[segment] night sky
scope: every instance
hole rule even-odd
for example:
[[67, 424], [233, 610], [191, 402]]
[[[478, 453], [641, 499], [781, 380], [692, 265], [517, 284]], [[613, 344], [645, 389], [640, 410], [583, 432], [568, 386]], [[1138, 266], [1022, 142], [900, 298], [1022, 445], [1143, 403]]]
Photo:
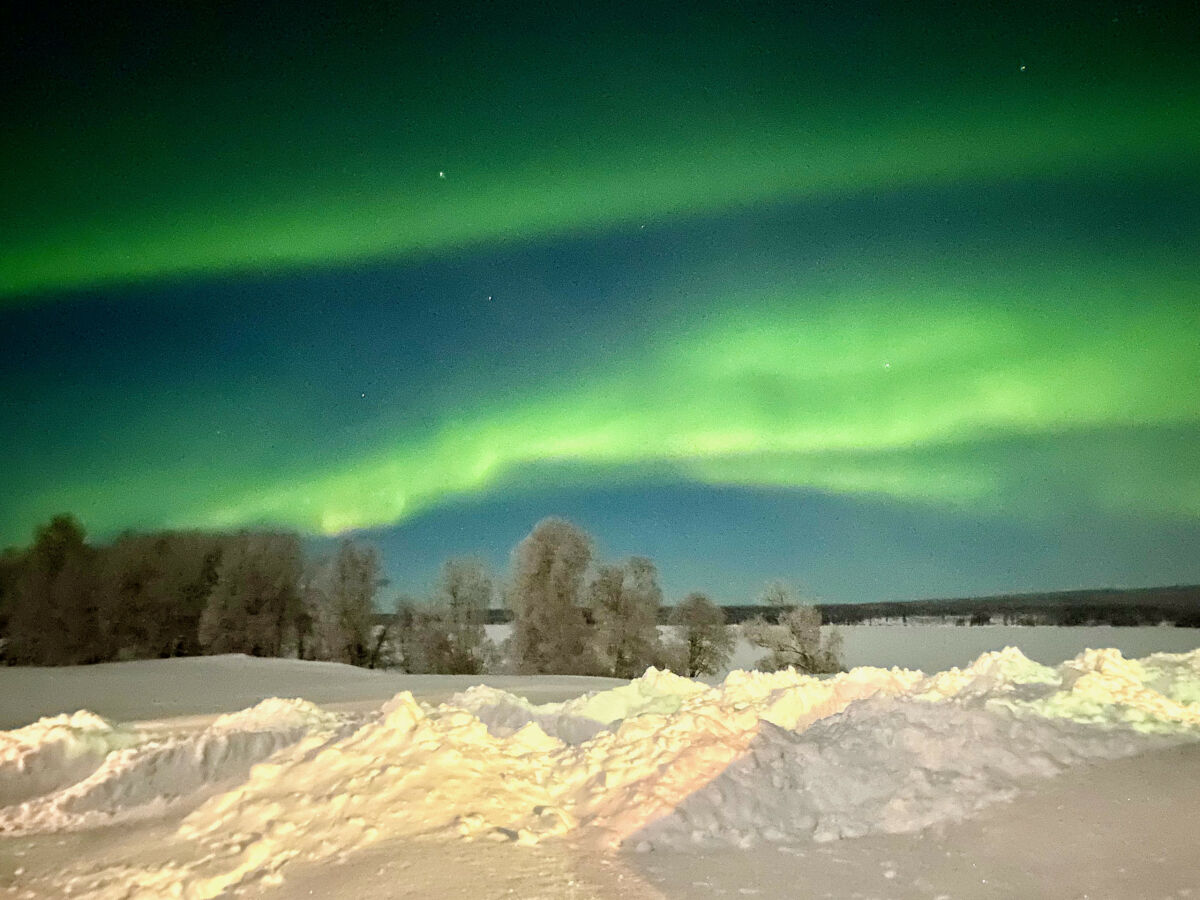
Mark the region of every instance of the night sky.
[[317, 550], [350, 531], [381, 545], [395, 591], [424, 591], [444, 558], [470, 552], [503, 567], [509, 550], [543, 515], [563, 514], [595, 535], [601, 556], [651, 555], [671, 598], [701, 588], [724, 602], [748, 601], [770, 577], [788, 577], [820, 600], [875, 600], [1078, 587], [1200, 582], [1200, 13], [1189, 4], [1094, 2], [558, 5], [246, 4], [189, 16], [170, 4], [0, 21], [0, 545], [27, 544], [37, 523], [72, 510], [99, 541], [129, 529], [280, 526], [300, 530]]

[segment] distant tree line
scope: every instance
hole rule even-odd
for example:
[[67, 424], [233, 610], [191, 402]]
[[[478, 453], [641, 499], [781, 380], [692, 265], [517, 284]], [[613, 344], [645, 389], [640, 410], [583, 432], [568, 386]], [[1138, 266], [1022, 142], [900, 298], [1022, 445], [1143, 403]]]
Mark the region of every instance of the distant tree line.
[[[1166, 622], [1181, 627], [1200, 627], [1200, 584], [1145, 588], [1080, 590], [899, 602], [848, 604], [818, 604], [825, 622], [837, 624], [852, 624], [881, 619], [905, 620], [936, 619], [966, 625], [985, 625], [990, 624], [1068, 626], [1107, 625], [1126, 627], [1155, 626]], [[753, 615], [753, 608], [726, 607], [731, 621], [739, 621], [743, 615]]]
[[379, 562], [373, 550], [345, 542], [330, 560], [306, 560], [298, 535], [280, 532], [241, 532], [234, 534], [175, 532], [125, 535], [102, 547], [88, 544], [79, 522], [64, 514], [37, 529], [33, 544], [24, 551], [7, 551], [0, 559], [0, 630], [4, 661], [10, 664], [66, 665], [118, 660], [223, 653], [329, 659], [369, 666], [375, 648], [371, 645], [373, 604], [379, 580]]
[[[500, 581], [477, 559], [446, 560], [431, 597], [400, 597], [392, 614], [379, 613], [382, 565], [375, 548], [346, 540], [327, 558], [307, 559], [298, 535], [276, 531], [128, 533], [103, 546], [89, 543], [79, 522], [64, 514], [37, 529], [30, 547], [0, 553], [0, 660], [11, 665], [59, 665], [217, 653], [281, 656], [418, 672], [477, 674], [485, 671], [636, 676], [652, 665], [695, 676], [724, 669], [735, 641], [728, 625], [738, 623], [744, 636], [765, 651], [757, 666], [823, 672], [841, 668], [840, 637], [822, 626], [877, 620], [950, 621], [958, 624], [1155, 625], [1165, 622], [1200, 628], [1200, 586], [1068, 592], [896, 603], [803, 605], [792, 588], [773, 582], [756, 604], [720, 608], [702, 593], [692, 593], [673, 606], [665, 605], [654, 562], [640, 555], [618, 562], [595, 560], [591, 537], [567, 521], [551, 518], [539, 523], [513, 551], [508, 576]], [[500, 647], [487, 638], [486, 624], [511, 621], [512, 636]]]
[[[1165, 623], [1179, 627], [1200, 627], [1200, 586], [1169, 586], [1171, 587], [1059, 592], [1010, 596], [864, 603], [813, 603], [825, 625], [854, 625], [885, 620], [916, 624], [932, 621], [973, 626], [997, 624], [1028, 626], [1092, 626], [1101, 625], [1140, 627], [1157, 626]], [[774, 623], [779, 613], [761, 601], [755, 604], [723, 605], [722, 610], [729, 624], [742, 624], [759, 617]], [[488, 610], [488, 625], [512, 622], [512, 611], [502, 607]], [[675, 607], [664, 605], [658, 611], [657, 621], [661, 625], [670, 623]]]
[[[384, 582], [376, 549], [347, 540], [328, 558], [307, 559], [298, 535], [283, 531], [244, 531], [236, 533], [167, 532], [124, 535], [105, 545], [89, 544], [78, 520], [63, 514], [36, 530], [32, 546], [0, 555], [0, 658], [9, 665], [68, 665], [120, 660], [229, 653], [332, 661], [415, 672], [471, 674], [493, 671], [638, 677], [651, 665], [696, 677], [724, 669], [735, 644], [723, 610], [702, 593], [691, 593], [671, 609], [668, 629], [659, 630], [663, 596], [654, 562], [638, 555], [617, 563], [594, 560], [592, 538], [571, 523], [552, 517], [541, 522], [513, 550], [509, 575], [501, 584], [478, 559], [446, 560], [430, 598], [399, 597], [393, 615], [379, 615], [376, 602]], [[751, 623], [746, 635], [768, 652], [759, 665], [771, 669], [792, 666], [811, 672], [836, 671], [840, 665], [837, 638], [821, 638], [821, 616], [782, 585], [770, 586], [764, 599], [775, 618]], [[496, 601], [502, 602], [513, 624], [511, 637], [498, 647], [488, 637], [485, 626]]]

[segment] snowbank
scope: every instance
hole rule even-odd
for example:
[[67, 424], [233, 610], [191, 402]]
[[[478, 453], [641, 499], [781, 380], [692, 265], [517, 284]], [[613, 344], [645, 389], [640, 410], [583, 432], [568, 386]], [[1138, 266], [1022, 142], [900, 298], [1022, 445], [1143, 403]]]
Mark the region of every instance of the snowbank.
[[141, 738], [136, 732], [117, 727], [101, 717], [86, 711], [80, 711], [73, 714], [45, 717], [26, 727], [0, 733], [0, 806], [7, 806], [78, 781], [100, 766], [111, 752], [140, 743]]
[[12, 750], [13, 765], [0, 768], [0, 796], [16, 796], [22, 801], [0, 808], [0, 833], [24, 833], [85, 828], [154, 815], [207, 789], [243, 782], [253, 765], [309, 734], [335, 733], [346, 721], [302, 700], [268, 699], [252, 708], [222, 716], [201, 732], [158, 740], [142, 732], [123, 729], [87, 712], [41, 720], [27, 728], [0, 734], [0, 745]]
[[447, 704], [471, 712], [484, 723], [492, 734], [504, 737], [531, 723], [537, 724], [542, 730], [567, 743], [582, 743], [617, 722], [647, 714], [669, 714], [677, 711], [685, 699], [706, 691], [706, 685], [663, 671], [650, 669], [643, 677], [611, 690], [591, 693], [559, 703], [533, 704], [527, 700], [489, 686], [475, 686], [450, 698]]
[[[1011, 648], [983, 655], [970, 666], [928, 676], [914, 670], [862, 668], [824, 680], [795, 673], [734, 673], [715, 688], [653, 670], [628, 685], [566, 702], [539, 706], [492, 688], [473, 688], [434, 708], [403, 692], [355, 727], [303, 704], [226, 719], [182, 750], [149, 741], [113, 751], [96, 771], [77, 785], [0, 812], [8, 828], [65, 827], [98, 811], [110, 818], [165, 798], [223, 781], [225, 789], [201, 803], [182, 822], [176, 839], [189, 850], [165, 866], [63, 874], [63, 890], [100, 897], [213, 897], [248, 880], [279, 881], [291, 862], [337, 861], [382, 841], [426, 837], [485, 839], [530, 844], [565, 834], [597, 846], [672, 847], [812, 841], [879, 833], [903, 833], [957, 821], [984, 806], [1010, 797], [1029, 779], [1050, 776], [1084, 760], [1116, 758], [1200, 737], [1200, 651], [1129, 661], [1115, 651], [1089, 651], [1056, 668], [1041, 666]], [[207, 742], [238, 761], [205, 769]]]

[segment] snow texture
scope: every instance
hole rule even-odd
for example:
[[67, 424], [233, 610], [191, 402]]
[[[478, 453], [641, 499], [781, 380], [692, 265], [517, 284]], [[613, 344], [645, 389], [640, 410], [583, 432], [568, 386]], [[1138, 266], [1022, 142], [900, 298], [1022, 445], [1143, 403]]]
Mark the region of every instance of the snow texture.
[[35, 796], [41, 795], [81, 780], [101, 765], [110, 753], [139, 743], [142, 739], [136, 732], [116, 727], [106, 720], [87, 711], [80, 711], [73, 714], [45, 717], [26, 727], [0, 733], [0, 806], [7, 806]]
[[[1052, 776], [1082, 761], [1121, 757], [1200, 737], [1200, 651], [1127, 661], [1115, 650], [1088, 651], [1054, 669], [1030, 661], [1014, 648], [982, 655], [971, 666], [927, 676], [915, 670], [863, 668], [829, 678], [737, 671], [715, 688], [652, 669], [630, 684], [563, 703], [536, 705], [496, 689], [475, 687], [434, 708], [402, 691], [364, 722], [347, 722], [301, 701], [268, 701], [189, 737], [147, 741], [85, 714], [4, 734], [12, 759], [40, 759], [48, 793], [0, 810], [0, 820], [10, 832], [80, 827], [200, 796], [176, 836], [190, 851], [158, 867], [114, 867], [63, 876], [62, 890], [74, 896], [210, 898], [252, 881], [278, 883], [292, 862], [335, 862], [381, 841], [447, 836], [531, 844], [565, 835], [598, 847], [672, 848], [817, 841], [949, 826], [987, 805], [1010, 798], [1029, 780]], [[91, 774], [63, 789], [73, 759], [95, 757], [108, 739], [117, 742]], [[56, 740], [59, 750], [37, 749]]]
[[[270, 698], [247, 710], [221, 716], [200, 733], [161, 738], [123, 729], [85, 711], [42, 720], [26, 728], [0, 734], [0, 746], [11, 764], [0, 768], [0, 796], [21, 799], [0, 809], [0, 833], [25, 833], [86, 828], [158, 814], [208, 789], [244, 780], [253, 765], [308, 734], [335, 731], [343, 720], [305, 701]], [[31, 797], [34, 784], [41, 790]]]

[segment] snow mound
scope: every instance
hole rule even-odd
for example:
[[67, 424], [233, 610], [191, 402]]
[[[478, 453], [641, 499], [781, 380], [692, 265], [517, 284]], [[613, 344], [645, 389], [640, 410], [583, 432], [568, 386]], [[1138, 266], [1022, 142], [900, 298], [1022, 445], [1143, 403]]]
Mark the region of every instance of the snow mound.
[[1037, 715], [1100, 725], [1121, 725], [1147, 733], [1174, 733], [1187, 728], [1200, 730], [1200, 667], [1200, 650], [1190, 654], [1158, 655], [1143, 661], [1125, 659], [1116, 649], [1085, 651], [1059, 668], [1059, 689], [1030, 700], [996, 698], [994, 703]]
[[[198, 734], [158, 739], [116, 728], [91, 713], [78, 713], [68, 719], [78, 727], [65, 729], [54, 720], [44, 720], [18, 732], [39, 728], [47, 747], [84, 746], [88, 753], [70, 758], [62, 751], [31, 755], [46, 764], [45, 788], [0, 809], [0, 833], [25, 833], [79, 829], [158, 814], [182, 799], [194, 798], [203, 791], [244, 780], [253, 765], [308, 734], [336, 728], [342, 720], [305, 701], [271, 698], [249, 709], [220, 717]], [[61, 739], [62, 731], [85, 733], [87, 737], [72, 744]], [[86, 769], [74, 764], [75, 759], [87, 759]], [[51, 770], [47, 755], [60, 765]]]
[[[435, 708], [401, 692], [363, 723], [321, 732], [317, 713], [300, 709], [294, 722], [305, 736], [249, 769], [241, 783], [205, 800], [182, 821], [177, 839], [189, 848], [182, 862], [155, 869], [127, 869], [71, 876], [60, 886], [76, 897], [160, 897], [179, 889], [186, 898], [218, 897], [258, 878], [277, 883], [291, 861], [334, 862], [381, 841], [453, 836], [528, 844], [566, 835], [606, 847], [694, 846], [848, 838], [875, 832], [908, 832], [952, 823], [991, 803], [1009, 798], [1031, 779], [1047, 777], [1085, 760], [1114, 758], [1200, 737], [1200, 652], [1130, 661], [1112, 650], [1088, 651], [1055, 669], [1033, 663], [1013, 648], [982, 656], [967, 668], [928, 675], [913, 670], [864, 668], [824, 679], [796, 673], [734, 673], [714, 688], [653, 670], [628, 685], [566, 703], [537, 706], [502, 692], [476, 687]], [[221, 736], [225, 742], [240, 734], [235, 716]], [[109, 812], [120, 804], [106, 796]]]
[[958, 821], [986, 805], [1013, 797], [1021, 780], [1055, 775], [1071, 764], [1090, 759], [1117, 758], [1156, 746], [1137, 733], [1103, 733], [1076, 723], [1004, 715], [985, 710], [931, 704], [908, 698], [875, 697], [849, 706], [843, 713], [819, 721], [800, 734], [766, 723], [747, 750], [722, 773], [639, 833], [640, 847], [730, 844], [745, 847], [762, 841], [777, 842], [811, 838], [819, 841], [861, 836], [873, 832], [904, 833]]
[[576, 744], [586, 741], [616, 722], [650, 713], [668, 714], [677, 711], [683, 699], [705, 691], [706, 686], [666, 671], [650, 668], [642, 677], [612, 690], [588, 693], [562, 703], [533, 704], [525, 699], [491, 687], [480, 685], [454, 695], [446, 704], [469, 711], [483, 722], [492, 734], [504, 737], [531, 723], [537, 724], [544, 732], [567, 743]]
[[994, 694], [1001, 695], [1012, 693], [1030, 685], [1056, 687], [1061, 683], [1061, 675], [1054, 669], [1029, 660], [1017, 647], [1007, 647], [1002, 650], [984, 653], [965, 669], [953, 668], [933, 675], [923, 681], [921, 688], [917, 693], [922, 699], [935, 700], [953, 697], [987, 697]]
[[249, 731], [278, 731], [319, 730], [338, 726], [343, 722], [342, 717], [328, 712], [317, 705], [301, 699], [268, 698], [250, 708], [219, 716], [209, 727], [209, 731], [215, 733], [233, 733]]
[[25, 727], [0, 733], [0, 808], [78, 781], [99, 767], [110, 752], [139, 744], [144, 738], [135, 731], [118, 727], [101, 717], [87, 711], [43, 718]]
[[1139, 661], [1146, 685], [1171, 700], [1184, 705], [1200, 705], [1200, 653], [1157, 653]]

